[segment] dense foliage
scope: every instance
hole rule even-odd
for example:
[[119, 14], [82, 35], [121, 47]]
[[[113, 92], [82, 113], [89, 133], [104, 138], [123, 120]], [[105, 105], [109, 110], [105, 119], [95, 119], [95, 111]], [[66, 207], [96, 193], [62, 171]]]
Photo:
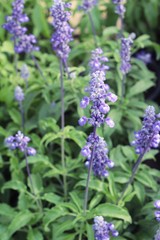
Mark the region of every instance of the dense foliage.
[[[158, 11], [147, 15], [150, 3], [137, 5], [137, 1], [128, 0], [124, 17], [124, 29], [134, 30], [138, 34], [128, 46], [131, 56], [131, 65], [127, 71], [122, 71], [122, 57], [127, 55], [121, 49], [120, 17], [113, 12], [115, 7], [112, 2], [102, 0], [97, 3], [93, 0], [93, 5], [89, 12], [84, 8], [83, 1], [72, 1], [71, 16], [67, 15], [67, 24], [69, 16], [71, 28], [64, 26], [65, 31], [61, 31], [59, 24], [53, 26], [53, 19], [50, 15], [50, 9], [54, 3], [50, 0], [26, 0], [24, 10], [30, 21], [22, 21], [27, 30], [25, 34], [34, 34], [37, 40], [36, 45], [40, 47], [39, 51], [31, 52], [38, 49], [28, 48], [20, 54], [14, 48], [14, 42], [10, 35], [4, 28], [0, 28], [0, 166], [1, 170], [0, 177], [1, 190], [0, 195], [0, 238], [4, 240], [19, 240], [23, 239], [32, 240], [93, 240], [98, 236], [97, 221], [102, 221], [104, 225], [110, 228], [105, 236], [113, 235], [110, 239], [125, 240], [149, 240], [154, 238], [158, 229], [158, 225], [154, 215], [155, 208], [153, 202], [160, 199], [159, 176], [159, 169], [151, 168], [150, 163], [156, 160], [159, 145], [149, 145], [156, 148], [143, 152], [143, 162], [139, 165], [133, 180], [128, 183], [133, 173], [132, 169], [138, 158], [138, 153], [131, 142], [135, 139], [134, 133], [138, 131], [143, 134], [140, 144], [145, 137], [143, 131], [139, 131], [142, 127], [142, 119], [148, 105], [153, 106], [158, 114], [159, 110], [158, 104], [148, 99], [148, 93], [153, 90], [156, 85], [156, 76], [147, 63], [136, 57], [137, 53], [143, 49], [153, 52], [158, 60], [160, 53], [159, 44], [152, 41], [157, 39], [154, 33], [158, 19]], [[88, 172], [87, 161], [81, 153], [95, 125], [89, 116], [94, 117], [93, 108], [84, 108], [81, 100], [87, 95], [85, 89], [93, 79], [89, 64], [91, 53], [98, 47], [102, 49], [108, 66], [105, 83], [109, 84], [111, 93], [118, 96], [118, 101], [108, 100], [110, 111], [102, 110], [104, 114], [108, 113], [107, 117], [109, 122], [97, 127], [96, 132], [100, 139], [104, 139], [107, 144], [109, 158], [114, 162], [114, 167], [110, 169], [107, 177], [92, 173], [90, 177], [87, 209], [84, 212], [84, 200]], [[1, 17], [0, 21], [1, 25], [5, 23], [5, 16], [11, 15], [12, 9], [12, 1], [0, 0]], [[138, 14], [130, 14], [136, 7], [142, 11], [141, 5], [150, 28], [149, 33], [152, 38], [144, 32], [144, 23]], [[62, 123], [62, 89], [60, 78], [63, 78], [64, 90], [65, 127]], [[63, 40], [70, 45], [71, 49], [61, 49], [56, 41]], [[90, 119], [91, 125], [78, 122], [84, 116]], [[154, 3], [154, 9], [158, 9], [159, 1], [149, 1]], [[130, 37], [130, 33], [124, 32], [124, 41]], [[68, 33], [69, 40], [63, 39], [63, 33]], [[95, 158], [98, 158], [99, 145], [97, 145]], [[87, 96], [92, 98], [93, 106], [97, 106], [93, 97]], [[125, 85], [125, 90], [123, 93], [122, 78]], [[19, 133], [15, 135], [19, 131], [23, 132], [27, 139]], [[64, 165], [61, 160], [64, 149]], [[56, 10], [52, 8], [53, 12], [54, 19]], [[96, 55], [91, 63], [95, 64]], [[57, 55], [53, 50], [59, 49]], [[110, 118], [115, 122], [114, 128]], [[156, 128], [156, 135], [160, 129]], [[93, 170], [97, 170], [96, 163]], [[66, 52], [65, 59], [62, 53]], [[139, 140], [136, 136], [136, 145]], [[90, 145], [92, 151], [95, 148]], [[115, 226], [114, 231], [111, 222]], [[21, 89], [16, 90], [18, 85]], [[50, 41], [52, 35], [52, 45]], [[127, 183], [127, 188], [123, 191]]]

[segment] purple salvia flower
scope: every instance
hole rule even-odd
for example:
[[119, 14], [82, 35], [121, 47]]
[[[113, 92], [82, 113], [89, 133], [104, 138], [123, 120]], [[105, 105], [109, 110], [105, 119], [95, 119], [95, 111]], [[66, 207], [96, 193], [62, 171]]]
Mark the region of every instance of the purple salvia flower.
[[160, 229], [158, 229], [155, 236], [154, 235], [154, 240], [160, 240]]
[[70, 51], [69, 42], [73, 40], [72, 35], [73, 30], [68, 22], [70, 18], [71, 14], [70, 12], [65, 9], [70, 8], [71, 4], [69, 3], [65, 3], [61, 0], [55, 0], [54, 3], [54, 4], [50, 10], [51, 14], [51, 15], [53, 18], [53, 26], [55, 29], [55, 31], [53, 35], [52, 36], [51, 41], [53, 50], [54, 50], [59, 58], [66, 64]]
[[83, 2], [82, 6], [79, 7], [79, 9], [81, 9], [87, 12], [88, 11], [89, 11], [95, 6], [98, 4], [98, 0], [83, 0]]
[[96, 133], [96, 128], [101, 126], [101, 124], [106, 123], [109, 127], [114, 128], [114, 122], [110, 117], [106, 118], [106, 114], [110, 111], [110, 106], [104, 101], [108, 100], [114, 103], [117, 99], [117, 96], [109, 91], [109, 86], [105, 82], [106, 79], [105, 74], [109, 67], [104, 64], [109, 60], [103, 56], [103, 51], [99, 48], [95, 49], [97, 50], [92, 51], [92, 56], [89, 64], [91, 70], [90, 72], [91, 78], [89, 86], [84, 90], [89, 93], [89, 97], [85, 96], [82, 100], [80, 104], [83, 109], [90, 103], [92, 103], [91, 110], [91, 116], [92, 117], [88, 118], [84, 116], [79, 119], [79, 125], [82, 126], [88, 122], [90, 124], [94, 127], [94, 132], [89, 135], [86, 145], [82, 148], [81, 153], [87, 159], [85, 165], [90, 166], [92, 162], [92, 168], [95, 175], [99, 177], [108, 177], [108, 172], [105, 167], [112, 168], [115, 164], [109, 159], [107, 155], [108, 151], [107, 145], [102, 137], [99, 137]]
[[141, 52], [136, 53], [135, 57], [140, 60], [146, 64], [148, 64], [152, 62], [152, 57], [151, 53], [147, 52], [143, 50], [139, 51]]
[[131, 67], [130, 61], [131, 59], [131, 47], [133, 43], [133, 39], [135, 38], [135, 34], [133, 33], [131, 34], [130, 34], [128, 38], [122, 38], [121, 41], [121, 53], [120, 51], [121, 59], [121, 65], [120, 69], [121, 71], [124, 75], [128, 73], [130, 71]]
[[88, 119], [88, 118], [84, 116], [80, 118], [78, 122], [80, 126], [83, 126], [87, 123]]
[[94, 223], [93, 227], [95, 238], [95, 240], [110, 240], [110, 236], [117, 237], [119, 234], [117, 230], [115, 230], [114, 224], [106, 222], [102, 216], [96, 216], [94, 219]]
[[148, 106], [145, 112], [142, 129], [139, 131], [135, 133], [135, 141], [132, 142], [132, 144], [135, 148], [137, 154], [141, 154], [148, 151], [152, 148], [157, 148], [160, 142], [160, 134], [159, 136], [160, 128], [160, 122], [158, 119], [158, 115], [155, 114], [155, 108], [152, 106]]
[[125, 1], [121, 0], [112, 0], [112, 2], [116, 5], [115, 12], [116, 13], [121, 17], [124, 18], [124, 15], [126, 11], [126, 9], [123, 3]]
[[28, 80], [30, 74], [29, 71], [28, 66], [26, 64], [23, 64], [22, 68], [21, 66], [21, 79], [22, 77], [25, 81]]
[[16, 101], [21, 102], [24, 100], [24, 94], [23, 89], [19, 86], [18, 85], [15, 89], [14, 95], [16, 100]]
[[105, 103], [106, 99], [112, 102], [114, 102], [117, 100], [117, 96], [109, 91], [109, 87], [105, 82], [106, 79], [105, 74], [109, 67], [104, 64], [109, 61], [108, 60], [107, 58], [103, 56], [103, 52], [102, 49], [98, 48], [93, 51], [92, 52], [92, 56], [89, 65], [90, 65], [91, 73], [91, 79], [89, 85], [85, 90], [85, 91], [89, 93], [90, 96], [88, 97], [85, 96], [82, 100], [80, 105], [83, 109], [84, 108], [91, 102], [92, 103], [91, 112], [91, 116], [92, 117], [88, 118], [88, 123], [94, 126], [98, 127], [102, 124], [105, 123], [105, 116], [110, 110], [110, 108], [106, 102]]
[[156, 200], [154, 203], [154, 207], [157, 209], [154, 213], [155, 217], [158, 222], [160, 222], [160, 200]]
[[87, 166], [89, 166], [89, 162], [91, 158], [91, 150], [93, 149], [93, 145], [95, 145], [95, 150], [93, 156], [92, 155], [93, 161], [93, 166], [92, 168], [95, 175], [95, 176], [102, 177], [108, 177], [108, 172], [106, 169], [106, 167], [111, 168], [114, 166], [114, 163], [109, 159], [107, 155], [108, 151], [107, 145], [103, 138], [96, 135], [95, 137], [92, 132], [87, 139], [87, 143], [86, 146], [83, 147], [81, 151], [81, 154], [87, 158], [87, 160], [85, 164]]
[[29, 19], [27, 15], [23, 13], [24, 7], [24, 0], [15, 0], [12, 4], [13, 11], [11, 16], [7, 16], [6, 18], [6, 22], [7, 23], [3, 24], [3, 28], [7, 30], [9, 33], [13, 35], [11, 39], [14, 41], [14, 45], [15, 51], [16, 53], [20, 53], [24, 52], [26, 53], [39, 50], [39, 48], [35, 46], [36, 42], [36, 38], [32, 35], [28, 35], [26, 34], [27, 30], [27, 28], [22, 26], [21, 24], [29, 21]]
[[26, 152], [27, 155], [32, 155], [32, 156], [36, 154], [36, 150], [34, 148], [28, 147], [28, 143], [30, 142], [30, 138], [26, 136], [20, 131], [19, 130], [15, 136], [10, 136], [5, 140], [6, 144], [7, 145], [9, 149], [13, 150], [18, 149], [22, 152]]
[[160, 209], [160, 200], [156, 200], [154, 203], [154, 207], [158, 209]]

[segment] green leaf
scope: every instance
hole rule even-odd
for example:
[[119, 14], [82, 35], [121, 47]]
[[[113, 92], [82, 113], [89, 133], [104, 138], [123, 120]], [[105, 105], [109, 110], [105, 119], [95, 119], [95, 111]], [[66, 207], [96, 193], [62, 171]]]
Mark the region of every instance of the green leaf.
[[53, 222], [57, 219], [61, 217], [66, 216], [68, 214], [68, 210], [67, 212], [66, 208], [60, 206], [58, 207], [52, 208], [46, 211], [43, 218], [44, 227], [45, 231], [49, 231], [49, 227], [48, 229], [49, 224]]
[[146, 195], [144, 186], [140, 183], [139, 182], [135, 182], [134, 184], [135, 192], [137, 196], [137, 197], [141, 203], [142, 205], [144, 203], [145, 197]]
[[15, 210], [8, 205], [4, 203], [3, 203], [1, 204], [0, 205], [0, 215], [5, 216], [11, 217], [12, 218], [15, 214], [16, 213]]
[[95, 215], [97, 216], [101, 216], [114, 218], [121, 219], [127, 222], [131, 223], [132, 221], [131, 217], [126, 209], [124, 209], [116, 205], [108, 203], [103, 203], [105, 204], [102, 204], [97, 207], [93, 210]]
[[80, 212], [81, 212], [82, 208], [82, 202], [78, 195], [75, 191], [74, 191], [70, 193], [71, 198], [73, 201], [75, 205], [76, 205]]
[[86, 223], [87, 237], [88, 240], [94, 240], [94, 236], [93, 225], [91, 225], [87, 223]]
[[133, 87], [130, 88], [128, 94], [127, 92], [127, 97], [131, 97], [137, 95], [137, 94], [145, 92], [146, 90], [155, 85], [154, 82], [147, 80], [148, 81], [142, 80], [140, 80], [140, 81], [136, 83]]
[[53, 193], [45, 193], [43, 197], [40, 199], [45, 200], [51, 203], [57, 204], [61, 202], [62, 201], [61, 197], [60, 197], [57, 195]]
[[21, 192], [25, 192], [26, 190], [26, 185], [25, 185], [21, 182], [17, 180], [13, 180], [6, 182], [2, 188], [2, 192], [4, 192], [5, 189], [13, 189]]
[[31, 229], [33, 228], [29, 229], [28, 235], [27, 236], [27, 240], [43, 240], [43, 237], [41, 233], [38, 229]]
[[[33, 217], [33, 214], [27, 210], [23, 211], [22, 211], [15, 216], [12, 221], [8, 227], [8, 235], [11, 236], [16, 232], [25, 226], [28, 225], [28, 224]], [[1, 235], [2, 239], [4, 238]]]

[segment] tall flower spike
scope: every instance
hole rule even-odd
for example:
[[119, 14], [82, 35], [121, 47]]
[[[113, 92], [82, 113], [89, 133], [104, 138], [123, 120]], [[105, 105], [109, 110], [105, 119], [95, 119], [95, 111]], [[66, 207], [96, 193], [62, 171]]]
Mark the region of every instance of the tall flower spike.
[[160, 142], [160, 120], [158, 120], [159, 116], [155, 114], [155, 108], [152, 106], [148, 106], [145, 112], [142, 129], [139, 131], [135, 133], [135, 141], [132, 142], [132, 144], [135, 148], [137, 154], [141, 154], [145, 151], [146, 152], [150, 150], [152, 148], [157, 148]]
[[31, 34], [27, 35], [26, 32], [27, 32], [27, 28], [22, 26], [22, 24], [29, 21], [29, 19], [27, 15], [23, 13], [24, 7], [24, 0], [15, 0], [12, 4], [13, 11], [11, 16], [7, 16], [6, 18], [6, 22], [7, 23], [3, 24], [3, 28], [7, 30], [12, 36], [12, 38], [11, 38], [14, 42], [14, 46], [16, 54], [17, 53], [23, 53], [21, 52], [29, 53], [33, 51], [38, 51], [39, 49], [40, 48], [35, 45], [37, 43], [35, 36]]
[[78, 7], [81, 9], [87, 12], [88, 11], [89, 11], [95, 6], [98, 4], [98, 0], [83, 0], [83, 2], [82, 6]]
[[116, 237], [120, 234], [117, 232], [119, 231], [115, 230], [114, 224], [106, 222], [102, 216], [96, 216], [94, 219], [94, 223], [93, 228], [95, 236], [95, 240], [110, 240], [110, 238], [111, 236]]
[[15, 98], [15, 100], [19, 102], [22, 102], [24, 100], [24, 96], [23, 89], [19, 86], [18, 85], [15, 89], [15, 94], [14, 92]]
[[64, 64], [66, 64], [70, 51], [69, 42], [73, 40], [72, 38], [72, 34], [73, 30], [68, 22], [70, 18], [71, 14], [70, 12], [66, 10], [66, 9], [70, 8], [71, 4], [69, 3], [65, 3], [61, 0], [55, 0], [54, 3], [54, 4], [50, 10], [50, 13], [53, 18], [53, 24], [52, 24], [55, 29], [55, 31], [52, 36], [51, 41], [53, 50], [55, 51], [58, 57], [62, 60]]
[[116, 5], [115, 12], [116, 13], [121, 17], [124, 18], [124, 15], [126, 11], [126, 9], [123, 2], [125, 1], [123, 0], [112, 0], [112, 2]]
[[131, 34], [130, 34], [128, 38], [122, 38], [121, 41], [121, 50], [120, 54], [121, 58], [121, 65], [120, 69], [123, 74], [124, 75], [125, 75], [130, 71], [131, 67], [130, 61], [131, 59], [131, 47], [133, 43], [134, 37], [135, 39], [135, 34], [133, 33]]
[[[109, 127], [114, 128], [114, 123], [112, 119], [105, 115], [110, 111], [110, 107], [106, 102], [106, 100], [113, 102], [117, 101], [117, 96], [109, 91], [109, 86], [105, 82], [106, 78], [105, 77], [105, 72], [110, 68], [104, 64], [109, 60], [103, 56], [103, 51], [99, 48], [95, 49], [97, 50], [92, 51], [92, 56], [89, 64], [90, 66], [91, 78], [89, 86], [84, 90], [89, 93], [89, 97], [87, 96], [83, 97], [80, 104], [82, 108], [86, 108], [92, 102], [91, 111], [91, 115], [90, 119], [85, 116], [81, 117], [79, 121], [79, 125], [82, 126], [88, 122], [90, 124], [95, 128], [99, 127], [103, 124], [106, 123]], [[107, 145], [102, 137], [97, 136], [95, 133], [91, 133], [87, 139], [86, 145], [82, 148], [81, 153], [86, 159], [87, 157], [86, 166], [89, 166], [91, 160], [93, 163], [93, 171], [96, 176], [101, 177], [108, 177], [108, 172], [105, 167], [112, 168], [115, 164], [109, 159], [107, 155], [108, 151]], [[93, 148], [94, 146], [95, 150], [92, 154]]]

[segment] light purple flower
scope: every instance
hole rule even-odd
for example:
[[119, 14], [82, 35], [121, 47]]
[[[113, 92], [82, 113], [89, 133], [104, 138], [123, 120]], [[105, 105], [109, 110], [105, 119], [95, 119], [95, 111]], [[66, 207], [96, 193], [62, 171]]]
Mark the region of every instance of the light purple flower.
[[54, 4], [50, 10], [50, 13], [53, 18], [53, 24], [52, 24], [55, 30], [55, 31], [52, 36], [51, 41], [53, 50], [55, 51], [57, 55], [63, 62], [64, 63], [66, 63], [70, 52], [69, 42], [73, 40], [72, 35], [73, 30], [70, 25], [69, 22], [69, 21], [71, 14], [67, 9], [70, 8], [71, 4], [69, 3], [65, 3], [61, 0], [55, 0], [54, 3]]
[[145, 112], [142, 129], [135, 133], [135, 141], [132, 142], [132, 144], [135, 148], [137, 154], [141, 154], [148, 151], [152, 148], [156, 148], [159, 146], [160, 140], [160, 133], [159, 135], [160, 129], [160, 122], [158, 119], [156, 114], [155, 113], [155, 108], [152, 106], [148, 106]]
[[81, 153], [83, 156], [87, 158], [87, 160], [85, 164], [87, 166], [89, 166], [89, 163], [91, 159], [91, 152], [93, 148], [94, 145], [95, 147], [92, 158], [93, 162], [93, 164], [92, 168], [95, 175], [95, 176], [100, 177], [108, 177], [108, 172], [106, 168], [112, 168], [114, 165], [114, 163], [109, 159], [107, 155], [108, 151], [107, 145], [103, 138], [98, 136], [99, 135], [94, 136], [92, 132], [87, 139], [87, 141], [86, 145], [82, 148]]
[[84, 116], [80, 118], [78, 122], [80, 126], [83, 126], [87, 123], [88, 119], [88, 118]]
[[93, 228], [94, 230], [95, 240], [110, 240], [110, 238], [111, 236], [116, 237], [119, 235], [118, 231], [115, 229], [114, 224], [106, 222], [102, 216], [96, 216], [94, 219], [94, 223]]
[[115, 12], [116, 13], [123, 18], [124, 18], [124, 15], [126, 11], [126, 9], [123, 3], [123, 0], [112, 0], [112, 2], [116, 5]]
[[92, 56], [90, 62], [90, 73], [91, 79], [88, 86], [85, 90], [89, 95], [89, 97], [84, 97], [81, 102], [81, 107], [84, 108], [90, 103], [92, 104], [90, 117], [88, 118], [84, 116], [79, 119], [79, 125], [82, 126], [88, 122], [90, 124], [94, 127], [94, 132], [89, 135], [86, 145], [82, 148], [81, 153], [86, 159], [85, 165], [88, 167], [92, 162], [92, 169], [95, 175], [99, 177], [108, 177], [108, 172], [106, 168], [112, 168], [115, 164], [107, 157], [108, 150], [107, 145], [103, 138], [98, 136], [96, 133], [96, 128], [101, 126], [101, 124], [105, 123], [112, 128], [114, 127], [114, 122], [110, 117], [106, 118], [106, 114], [110, 111], [110, 108], [106, 101], [107, 100], [114, 102], [117, 100], [117, 96], [109, 91], [109, 86], [105, 83], [106, 77], [106, 71], [110, 68], [104, 64], [109, 60], [103, 56], [103, 51], [99, 48], [95, 49], [97, 50], [92, 51]]
[[158, 229], [155, 236], [154, 235], [154, 240], [160, 240], [160, 229]]
[[88, 11], [89, 11], [95, 6], [98, 4], [98, 0], [83, 0], [83, 2], [82, 6], [79, 7], [79, 9], [81, 9], [87, 12]]
[[16, 135], [15, 133], [15, 136], [10, 136], [7, 138], [6, 138], [5, 142], [8, 148], [12, 150], [18, 149], [22, 152], [24, 152], [28, 155], [32, 155], [32, 156], [36, 154], [36, 150], [34, 148], [30, 147], [28, 147], [28, 143], [30, 142], [30, 138], [29, 137], [24, 135], [21, 131], [18, 131]]
[[38, 51], [39, 49], [40, 48], [35, 45], [37, 41], [34, 35], [28, 35], [26, 34], [27, 30], [27, 28], [22, 26], [23, 25], [21, 24], [29, 21], [29, 19], [27, 15], [23, 13], [24, 7], [24, 0], [15, 0], [12, 4], [13, 11], [11, 16], [7, 16], [6, 18], [6, 22], [7, 23], [3, 24], [3, 28], [7, 30], [12, 36], [12, 38], [11, 38], [14, 42], [14, 46], [16, 54], [17, 53], [23, 53], [21, 52], [29, 53], [33, 51]]
[[24, 78], [22, 79], [27, 80], [28, 79], [30, 74], [29, 71], [28, 66], [26, 64], [22, 64], [24, 65], [21, 67], [21, 78]]
[[133, 39], [135, 38], [135, 34], [133, 33], [131, 34], [130, 34], [128, 38], [122, 38], [121, 41], [121, 53], [120, 51], [121, 59], [121, 65], [120, 69], [121, 71], [124, 75], [128, 73], [130, 71], [131, 67], [130, 60], [131, 62], [131, 47], [133, 43]]
[[14, 95], [16, 100], [16, 101], [21, 102], [24, 100], [24, 94], [23, 89], [19, 86], [18, 85], [15, 89]]
[[109, 61], [108, 60], [107, 58], [103, 56], [103, 52], [102, 49], [98, 48], [93, 51], [92, 52], [92, 56], [89, 64], [90, 66], [91, 72], [90, 70], [91, 79], [89, 85], [85, 90], [89, 95], [89, 97], [84, 97], [81, 102], [80, 107], [84, 108], [90, 103], [92, 103], [91, 110], [91, 116], [92, 117], [88, 118], [88, 123], [94, 126], [98, 127], [102, 124], [105, 123], [105, 115], [110, 111], [110, 107], [108, 105], [105, 101], [107, 100], [113, 102], [117, 101], [117, 96], [109, 91], [109, 85], [105, 83], [106, 77], [105, 75], [107, 70], [110, 68], [104, 64]]

